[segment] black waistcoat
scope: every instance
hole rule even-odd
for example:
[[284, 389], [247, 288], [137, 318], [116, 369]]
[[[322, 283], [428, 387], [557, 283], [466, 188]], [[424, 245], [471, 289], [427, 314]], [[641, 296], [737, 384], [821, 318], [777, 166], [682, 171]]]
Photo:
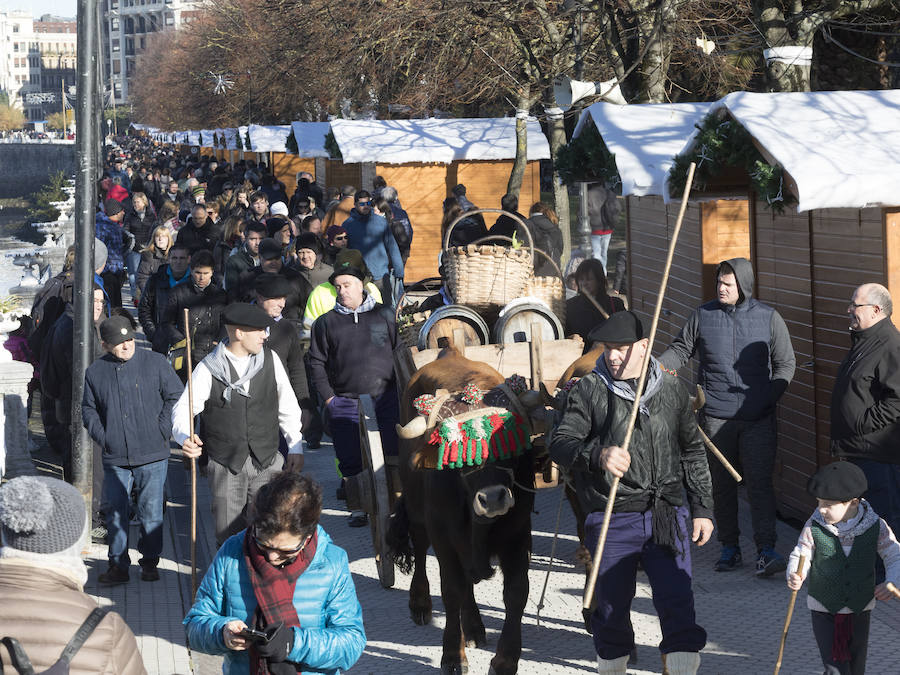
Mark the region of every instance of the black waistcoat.
[[[272, 351], [264, 348], [264, 366], [249, 382], [249, 398], [233, 390], [230, 402], [223, 400], [225, 385], [213, 377], [210, 395], [201, 415], [203, 430], [204, 446], [210, 458], [229, 468], [232, 473], [238, 474], [250, 453], [256, 465], [264, 467], [269, 465], [278, 449], [279, 442], [278, 397]], [[230, 376], [234, 382], [238, 377], [233, 365], [229, 362]]]

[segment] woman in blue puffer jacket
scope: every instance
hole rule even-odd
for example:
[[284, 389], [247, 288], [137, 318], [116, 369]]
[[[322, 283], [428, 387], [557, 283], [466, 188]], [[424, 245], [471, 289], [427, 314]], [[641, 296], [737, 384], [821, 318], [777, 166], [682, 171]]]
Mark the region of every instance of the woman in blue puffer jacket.
[[[202, 580], [195, 602], [184, 621], [191, 648], [204, 652], [225, 655], [223, 673], [287, 675], [310, 672], [337, 674], [350, 668], [362, 654], [366, 642], [361, 611], [344, 550], [335, 545], [318, 523], [321, 512], [321, 488], [305, 475], [283, 471], [258, 490], [253, 505], [251, 526], [226, 540]], [[262, 637], [247, 637], [247, 628], [266, 634]]]

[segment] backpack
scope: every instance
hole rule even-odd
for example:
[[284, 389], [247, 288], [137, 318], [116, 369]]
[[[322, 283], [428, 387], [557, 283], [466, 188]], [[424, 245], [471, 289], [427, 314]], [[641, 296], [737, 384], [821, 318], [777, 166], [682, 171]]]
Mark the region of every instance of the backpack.
[[[6, 646], [10, 655], [12, 665], [18, 675], [68, 675], [70, 664], [74, 656], [93, 632], [109, 611], [109, 608], [97, 608], [93, 610], [83, 622], [62, 652], [59, 659], [48, 669], [37, 674], [19, 641], [11, 637], [0, 638], [0, 643]], [[0, 675], [3, 675], [4, 669], [0, 661]]]

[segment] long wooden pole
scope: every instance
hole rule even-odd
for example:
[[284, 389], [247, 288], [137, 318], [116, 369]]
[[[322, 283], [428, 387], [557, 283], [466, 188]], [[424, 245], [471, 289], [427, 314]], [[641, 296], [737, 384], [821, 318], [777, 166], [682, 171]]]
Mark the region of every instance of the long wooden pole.
[[[670, 243], [650, 330], [648, 344], [643, 359], [635, 397], [621, 447], [627, 452], [631, 441], [638, 413], [660, 314], [676, 245], [686, 208], [696, 165], [692, 162], [689, 166], [680, 208]], [[614, 503], [619, 483], [619, 477], [614, 477], [607, 501], [602, 527], [593, 558], [590, 574], [583, 599], [583, 611], [590, 610], [612, 513]]]
[[886, 589], [896, 597], [900, 600], [900, 592], [894, 584], [890, 582], [886, 582]]
[[[190, 535], [191, 583], [192, 603], [196, 595], [197, 585], [196, 545], [197, 539], [197, 463], [195, 458], [190, 458], [191, 490]], [[189, 433], [192, 440], [194, 436], [194, 415], [192, 385], [192, 371], [190, 327], [189, 308], [184, 308], [185, 351], [189, 410]]]
[[[795, 603], [798, 592], [798, 590], [793, 590], [790, 598], [777, 659], [774, 671], [774, 675], [778, 675], [781, 667], [784, 649]], [[797, 570], [797, 574], [801, 575], [806, 561], [805, 555], [800, 555]]]

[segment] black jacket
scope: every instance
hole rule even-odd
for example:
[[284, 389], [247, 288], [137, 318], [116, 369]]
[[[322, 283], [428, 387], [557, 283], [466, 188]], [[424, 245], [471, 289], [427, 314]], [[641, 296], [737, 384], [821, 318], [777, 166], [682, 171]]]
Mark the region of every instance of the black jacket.
[[205, 249], [212, 252], [216, 244], [222, 237], [222, 231], [220, 227], [214, 224], [211, 218], [207, 218], [206, 224], [201, 228], [197, 228], [194, 224], [192, 219], [178, 231], [177, 239], [177, 243], [187, 246], [191, 254], [201, 249]]
[[[292, 292], [287, 296], [284, 308], [282, 313], [283, 317], [298, 326], [302, 323], [303, 315], [309, 293], [306, 289], [307, 283], [296, 269], [283, 265], [278, 273], [288, 281]], [[238, 292], [235, 296], [229, 291], [228, 297], [230, 302], [238, 301], [251, 302], [256, 298], [254, 287], [257, 277], [264, 273], [262, 267], [254, 267], [242, 275]]]
[[[515, 232], [517, 241], [522, 242], [526, 247], [528, 242], [527, 235], [522, 230], [522, 226], [510, 216], [502, 213], [487, 233], [492, 236], [497, 235], [512, 238]], [[527, 219], [522, 214], [515, 213], [524, 223]]]
[[534, 276], [559, 276], [558, 270], [563, 247], [563, 240], [560, 228], [541, 213], [535, 213], [526, 222], [534, 241], [534, 247], [544, 252], [553, 260], [553, 265], [542, 255], [535, 253], [534, 260]]
[[393, 363], [393, 352], [397, 345], [397, 332], [393, 312], [377, 302], [372, 310], [352, 315], [332, 310], [319, 317], [313, 325], [310, 348], [311, 379], [321, 400], [325, 401], [335, 395], [355, 397], [363, 393], [378, 396], [394, 384]]
[[[72, 392], [73, 360], [74, 310], [70, 303], [63, 313], [55, 322], [48, 336], [43, 342], [40, 358], [41, 387], [43, 392], [50, 397], [64, 401], [70, 401]], [[91, 335], [92, 361], [103, 354], [100, 344], [98, 332], [95, 325]]]
[[143, 219], [138, 216], [137, 212], [131, 210], [126, 217], [123, 224], [125, 230], [131, 233], [134, 238], [134, 243], [133, 250], [140, 251], [146, 247], [154, 230], [158, 223], [154, 213], [149, 205], [144, 213]]
[[104, 466], [138, 466], [168, 458], [172, 423], [172, 408], [182, 393], [183, 385], [166, 359], [160, 355], [144, 349], [137, 349], [131, 359], [124, 362], [108, 353], [98, 359], [86, 370], [82, 410], [82, 418], [85, 426], [94, 441], [102, 448]]
[[148, 250], [141, 253], [141, 261], [137, 273], [137, 287], [139, 292], [142, 292], [147, 280], [161, 267], [165, 267], [167, 260], [167, 254], [155, 249], [152, 251]]
[[[165, 354], [169, 346], [169, 336], [164, 328], [169, 297], [171, 289], [168, 272], [168, 265], [163, 265], [148, 279], [142, 291], [138, 308], [138, 318], [146, 336], [154, 351]], [[186, 279], [177, 285], [191, 283], [189, 270]]]
[[831, 451], [837, 457], [851, 457], [900, 464], [900, 334], [889, 317], [864, 330], [851, 332], [851, 349], [841, 364], [833, 387], [831, 405]]
[[281, 359], [298, 402], [306, 402], [309, 398], [309, 391], [304, 360], [304, 352], [296, 325], [282, 318], [271, 326], [266, 345]]
[[257, 266], [257, 261], [247, 251], [242, 243], [236, 252], [226, 258], [224, 264], [224, 285], [230, 301], [236, 301], [240, 295], [242, 279]]
[[[656, 495], [673, 506], [682, 505], [685, 490], [693, 518], [712, 518], [712, 488], [705, 449], [687, 391], [675, 376], [663, 371], [661, 388], [646, 401], [649, 414], [639, 413], [630, 445], [631, 463], [619, 485], [614, 504], [615, 512], [642, 512], [651, 507]], [[614, 394], [597, 373], [591, 372], [580, 380], [568, 393], [559, 424], [554, 428], [548, 452], [554, 461], [573, 474], [578, 498], [587, 513], [605, 509], [613, 476], [604, 472], [590, 470], [591, 451], [623, 442], [632, 403]], [[653, 360], [650, 367], [660, 367]]]
[[198, 289], [193, 282], [189, 280], [174, 287], [169, 294], [165, 317], [165, 328], [168, 341], [167, 348], [185, 338], [183, 327], [183, 310], [188, 307], [192, 344], [192, 363], [197, 364], [211, 352], [222, 336], [221, 314], [227, 302], [225, 292], [218, 285], [218, 280], [214, 279], [205, 289]]

